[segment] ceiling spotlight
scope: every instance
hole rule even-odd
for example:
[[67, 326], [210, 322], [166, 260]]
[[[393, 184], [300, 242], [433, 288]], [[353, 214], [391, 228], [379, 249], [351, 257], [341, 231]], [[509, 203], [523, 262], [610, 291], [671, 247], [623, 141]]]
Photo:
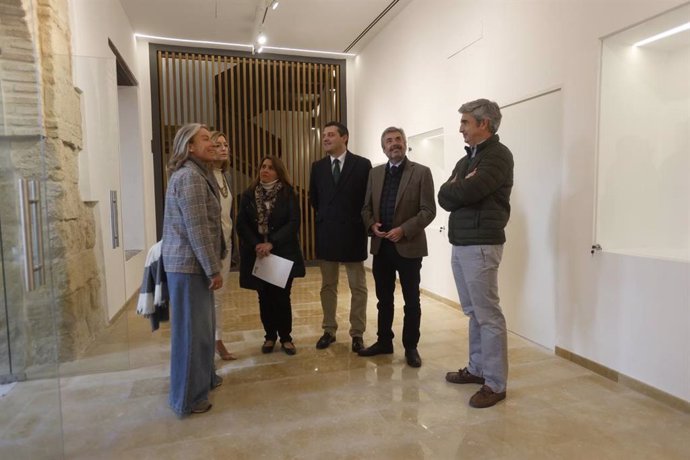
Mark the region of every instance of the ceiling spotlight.
[[271, 6], [272, 10], [276, 10], [279, 5], [279, 1], [277, 0], [273, 0], [271, 4]]
[[257, 38], [257, 43], [261, 45], [262, 45], [266, 44], [267, 40], [267, 38], [265, 34], [264, 33], [260, 33]]

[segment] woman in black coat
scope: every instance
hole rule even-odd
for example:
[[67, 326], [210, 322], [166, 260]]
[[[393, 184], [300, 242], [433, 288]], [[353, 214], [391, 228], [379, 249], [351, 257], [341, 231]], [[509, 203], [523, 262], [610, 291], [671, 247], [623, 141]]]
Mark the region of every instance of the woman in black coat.
[[[261, 348], [263, 354], [272, 352], [279, 336], [282, 348], [287, 355], [295, 355], [296, 349], [291, 339], [292, 320], [290, 294], [292, 282], [295, 277], [305, 277], [305, 269], [298, 236], [300, 221], [300, 210], [297, 198], [282, 161], [274, 156], [267, 156], [262, 159], [258, 176], [241, 196], [236, 226], [240, 242], [240, 287], [256, 290], [258, 294], [261, 320], [265, 331], [265, 341]], [[270, 253], [295, 262], [285, 288], [279, 287], [257, 278], [252, 273], [256, 258], [267, 257]]]

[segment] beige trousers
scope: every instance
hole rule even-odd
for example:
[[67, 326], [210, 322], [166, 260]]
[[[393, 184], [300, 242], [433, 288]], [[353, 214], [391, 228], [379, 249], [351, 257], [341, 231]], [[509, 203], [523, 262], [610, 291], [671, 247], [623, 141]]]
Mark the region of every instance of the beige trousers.
[[224, 292], [228, 292], [231, 258], [229, 253], [222, 261], [221, 273], [223, 278], [223, 286], [214, 292], [215, 312], [215, 341], [222, 340], [222, 326], [223, 322], [222, 301], [221, 296]]
[[350, 314], [350, 328], [349, 333], [351, 337], [362, 337], [366, 327], [367, 287], [363, 262], [343, 262], [321, 261], [320, 266], [322, 278], [322, 284], [320, 292], [321, 303], [324, 315], [322, 326], [324, 331], [334, 335], [338, 327], [336, 316], [338, 286], [340, 265], [345, 266], [351, 293]]

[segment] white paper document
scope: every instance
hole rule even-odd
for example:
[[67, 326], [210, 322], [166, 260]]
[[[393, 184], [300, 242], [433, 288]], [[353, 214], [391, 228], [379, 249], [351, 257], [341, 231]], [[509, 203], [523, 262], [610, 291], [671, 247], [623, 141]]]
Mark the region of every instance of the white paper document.
[[288, 279], [294, 262], [276, 255], [271, 254], [262, 258], [257, 257], [252, 272], [253, 275], [267, 282], [282, 288], [285, 288]]

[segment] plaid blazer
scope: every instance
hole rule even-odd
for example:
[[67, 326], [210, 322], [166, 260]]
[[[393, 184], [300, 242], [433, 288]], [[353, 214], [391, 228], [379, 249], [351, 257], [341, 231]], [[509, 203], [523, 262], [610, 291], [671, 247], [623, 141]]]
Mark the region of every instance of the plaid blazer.
[[170, 177], [166, 193], [162, 245], [163, 264], [166, 272], [197, 274], [204, 274], [210, 277], [221, 271], [221, 262], [225, 248], [222, 234], [220, 214], [221, 210], [216, 181], [214, 177], [194, 159], [190, 158]]

